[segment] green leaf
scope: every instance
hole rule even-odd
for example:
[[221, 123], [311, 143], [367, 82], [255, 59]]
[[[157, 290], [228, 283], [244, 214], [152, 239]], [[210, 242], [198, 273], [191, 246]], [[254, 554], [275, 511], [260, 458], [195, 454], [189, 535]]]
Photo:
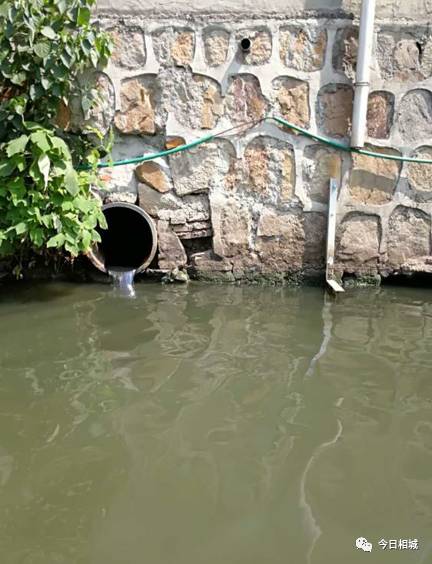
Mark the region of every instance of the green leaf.
[[50, 238], [47, 243], [47, 248], [57, 248], [61, 247], [64, 243], [65, 241], [65, 237], [63, 233], [60, 233]]
[[66, 251], [70, 253], [73, 256], [78, 256], [79, 252], [79, 248], [74, 244], [68, 243], [68, 241], [65, 245], [65, 247]]
[[41, 127], [38, 123], [31, 121], [26, 121], [24, 124], [26, 129], [30, 131], [40, 130], [41, 128]]
[[93, 99], [87, 96], [83, 95], [82, 98], [81, 103], [81, 107], [83, 112], [85, 116], [87, 116], [92, 108], [93, 104]]
[[49, 215], [42, 215], [41, 218], [41, 223], [47, 228], [51, 227], [52, 223], [52, 220], [51, 215], [47, 214]]
[[38, 228], [33, 228], [30, 232], [30, 238], [33, 244], [37, 247], [41, 247], [43, 243], [44, 237], [44, 233], [42, 229]]
[[22, 199], [25, 195], [26, 194], [26, 190], [24, 182], [24, 179], [21, 177], [17, 177], [7, 183], [7, 189], [8, 191], [11, 195], [16, 197], [14, 201], [18, 201], [18, 199]]
[[9, 5], [7, 1], [4, 1], [0, 6], [0, 18], [6, 18], [8, 14]]
[[27, 76], [25, 72], [18, 72], [20, 73], [16, 73], [11, 76], [10, 80], [13, 84], [21, 86], [22, 85], [25, 83]]
[[4, 161], [0, 163], [0, 177], [5, 177], [10, 176], [11, 173], [15, 170], [16, 166], [15, 162], [11, 161]]
[[49, 178], [49, 175], [51, 163], [49, 157], [46, 155], [41, 155], [38, 160], [38, 167], [40, 171], [44, 178], [45, 186], [47, 186]]
[[10, 107], [14, 110], [16, 114], [21, 115], [23, 115], [26, 108], [27, 100], [28, 99], [24, 96], [20, 96], [16, 97], [10, 101]]
[[31, 134], [30, 138], [32, 143], [36, 145], [42, 152], [47, 152], [51, 149], [46, 133], [42, 130], [40, 129], [35, 132]]
[[68, 55], [65, 54], [67, 53], [63, 53], [60, 55], [60, 59], [64, 66], [68, 69], [72, 68], [71, 67], [72, 59], [73, 58]]
[[108, 228], [108, 224], [105, 215], [101, 212], [98, 219], [99, 227], [104, 230], [107, 230]]
[[66, 212], [74, 209], [74, 205], [72, 201], [68, 200], [65, 200], [61, 205], [61, 209]]
[[99, 233], [95, 230], [93, 230], [91, 231], [92, 235], [92, 240], [96, 243], [100, 243], [101, 241], [101, 237]]
[[56, 38], [57, 36], [55, 32], [51, 27], [47, 26], [46, 26], [42, 28], [41, 33], [47, 38], [52, 40]]
[[35, 100], [41, 97], [45, 94], [45, 92], [41, 86], [41, 85], [37, 83], [35, 84], [31, 84], [29, 90], [29, 95], [32, 100]]
[[55, 4], [57, 5], [60, 12], [63, 13], [66, 11], [67, 7], [67, 1], [65, 0], [55, 0]]
[[59, 137], [56, 136], [51, 138], [51, 142], [54, 149], [58, 149], [64, 156], [69, 157], [70, 157], [70, 153], [68, 148], [64, 140]]
[[25, 222], [21, 222], [14, 226], [15, 233], [16, 232], [19, 236], [27, 231], [27, 225]]
[[41, 58], [43, 59], [47, 58], [50, 53], [51, 49], [49, 44], [45, 42], [40, 42], [35, 44], [33, 49], [36, 55]]
[[9, 142], [6, 149], [7, 156], [10, 157], [18, 153], [23, 153], [27, 144], [28, 140], [29, 139], [27, 135], [21, 135], [21, 136]]
[[63, 162], [62, 164], [58, 164], [52, 167], [51, 170], [51, 176], [56, 177], [63, 177], [67, 169], [66, 165]]
[[82, 243], [84, 247], [86, 250], [90, 248], [92, 241], [91, 235], [90, 231], [86, 230], [84, 230], [82, 234]]
[[82, 7], [78, 9], [77, 24], [79, 26], [84, 26], [88, 24], [90, 20], [90, 11], [88, 8]]
[[88, 216], [83, 222], [84, 227], [90, 230], [95, 229], [97, 226], [97, 218], [92, 215]]
[[44, 77], [41, 77], [41, 83], [43, 88], [47, 91], [48, 91], [51, 86], [52, 83], [51, 82], [48, 78]]
[[65, 187], [69, 194], [73, 196], [77, 194], [79, 190], [78, 178], [76, 172], [76, 171], [71, 168], [70, 168], [65, 175], [64, 179], [65, 185]]
[[90, 53], [90, 58], [93, 65], [96, 68], [98, 64], [98, 56], [95, 50], [92, 50]]

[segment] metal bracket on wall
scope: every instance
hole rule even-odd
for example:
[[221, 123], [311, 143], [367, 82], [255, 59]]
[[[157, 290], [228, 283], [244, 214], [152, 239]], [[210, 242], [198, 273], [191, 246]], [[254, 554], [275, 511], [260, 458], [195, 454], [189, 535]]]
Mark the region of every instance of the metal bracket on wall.
[[330, 179], [329, 194], [328, 217], [327, 240], [326, 263], [326, 281], [328, 288], [334, 293], [343, 293], [344, 289], [334, 277], [334, 262], [335, 252], [336, 230], [337, 207], [338, 183], [336, 179], [332, 178]]

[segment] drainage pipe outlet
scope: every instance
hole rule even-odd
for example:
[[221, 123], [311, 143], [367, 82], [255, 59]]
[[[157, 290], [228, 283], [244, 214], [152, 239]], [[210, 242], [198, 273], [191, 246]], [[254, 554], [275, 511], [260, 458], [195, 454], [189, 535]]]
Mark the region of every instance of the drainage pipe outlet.
[[88, 253], [88, 257], [95, 267], [105, 273], [111, 270], [133, 270], [137, 272], [143, 272], [151, 263], [155, 256], [157, 248], [157, 233], [155, 225], [151, 217], [141, 208], [133, 204], [120, 202], [107, 204], [102, 207], [108, 226], [107, 230], [97, 229], [101, 237], [101, 242], [93, 247]]

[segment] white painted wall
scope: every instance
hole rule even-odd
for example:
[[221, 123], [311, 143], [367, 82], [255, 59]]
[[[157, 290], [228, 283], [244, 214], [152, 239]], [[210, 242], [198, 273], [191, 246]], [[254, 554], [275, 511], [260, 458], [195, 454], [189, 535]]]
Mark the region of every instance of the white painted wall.
[[[303, 12], [311, 10], [326, 13], [342, 10], [348, 15], [353, 14], [358, 16], [361, 0], [205, 0], [98, 0], [98, 13], [120, 14], [124, 15], [153, 14], [167, 15], [204, 14], [220, 14], [225, 18], [232, 14], [238, 17], [242, 14], [279, 14], [288, 16], [299, 15]], [[432, 18], [432, 0], [377, 0], [377, 18], [382, 19], [389, 19], [419, 21], [426, 23], [425, 18]]]

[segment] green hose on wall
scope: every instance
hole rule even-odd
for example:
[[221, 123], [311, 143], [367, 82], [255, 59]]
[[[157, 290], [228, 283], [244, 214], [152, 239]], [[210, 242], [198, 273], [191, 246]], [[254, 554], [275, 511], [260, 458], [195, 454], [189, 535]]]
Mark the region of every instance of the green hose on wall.
[[[432, 159], [421, 159], [413, 157], [405, 157], [355, 148], [336, 140], [312, 133], [305, 129], [295, 125], [282, 118], [274, 116], [268, 116], [261, 120], [254, 122], [254, 126], [261, 122], [272, 121], [302, 135], [309, 138], [341, 151], [358, 154], [374, 158], [403, 162], [408, 162], [422, 164], [432, 164]], [[210, 142], [228, 132], [223, 130], [223, 132], [212, 134], [174, 148], [133, 158], [115, 161], [101, 162], [97, 164], [97, 168], [108, 168], [132, 164], [136, 164], [190, 150], [202, 144]], [[90, 165], [80, 165], [77, 170], [88, 170], [92, 168]], [[248, 124], [242, 124], [232, 129], [236, 129]]]

